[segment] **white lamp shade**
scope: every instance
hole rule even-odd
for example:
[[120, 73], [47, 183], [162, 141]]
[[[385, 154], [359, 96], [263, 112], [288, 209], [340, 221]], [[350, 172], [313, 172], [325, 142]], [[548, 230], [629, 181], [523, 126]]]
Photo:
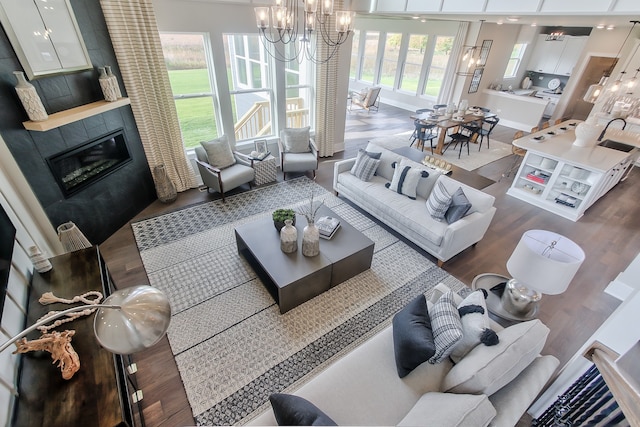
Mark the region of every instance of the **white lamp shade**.
[[529, 288], [544, 294], [560, 294], [566, 290], [585, 258], [584, 252], [576, 243], [565, 237], [553, 232], [542, 230], [529, 230], [522, 236], [507, 263], [507, 270], [516, 280]]

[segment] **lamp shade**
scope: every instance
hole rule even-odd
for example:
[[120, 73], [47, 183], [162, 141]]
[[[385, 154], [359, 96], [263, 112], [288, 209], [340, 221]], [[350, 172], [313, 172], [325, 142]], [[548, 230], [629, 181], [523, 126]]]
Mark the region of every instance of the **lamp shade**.
[[94, 321], [94, 331], [98, 341], [102, 346], [113, 353], [124, 354], [131, 354], [153, 346], [163, 337], [168, 328], [171, 316], [171, 310], [169, 302], [164, 293], [157, 289], [146, 285], [141, 285], [123, 289], [115, 292], [106, 299], [102, 305], [106, 306], [111, 305], [120, 308], [112, 308], [102, 307], [97, 309]]
[[512, 276], [527, 287], [544, 294], [560, 294], [566, 290], [585, 258], [584, 252], [576, 243], [565, 237], [553, 232], [542, 230], [529, 230], [522, 236], [507, 263], [507, 269]]

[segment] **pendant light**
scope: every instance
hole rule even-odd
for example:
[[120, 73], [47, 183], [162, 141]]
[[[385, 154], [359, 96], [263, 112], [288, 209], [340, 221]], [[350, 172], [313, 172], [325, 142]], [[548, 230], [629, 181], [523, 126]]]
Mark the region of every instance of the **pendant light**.
[[[485, 66], [484, 62], [489, 54], [483, 46], [478, 46], [477, 44], [472, 46], [464, 46], [464, 52], [460, 60], [460, 66], [459, 71], [455, 74], [462, 76], [469, 76], [474, 74], [475, 69], [484, 67]], [[481, 34], [484, 20], [480, 20], [480, 27], [478, 33], [478, 38]]]

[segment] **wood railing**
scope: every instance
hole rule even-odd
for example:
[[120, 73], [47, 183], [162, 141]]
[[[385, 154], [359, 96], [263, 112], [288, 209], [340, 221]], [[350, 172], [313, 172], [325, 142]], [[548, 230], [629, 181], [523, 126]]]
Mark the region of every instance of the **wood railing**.
[[621, 357], [614, 351], [596, 340], [587, 350], [583, 356], [594, 363], [602, 376], [623, 413], [630, 426], [640, 426], [640, 385], [639, 381], [640, 367], [638, 363], [640, 356], [640, 342]]
[[[271, 134], [272, 132], [270, 108], [269, 101], [258, 101], [238, 120], [234, 127], [236, 141], [240, 141]], [[297, 128], [309, 125], [309, 109], [304, 107], [304, 98], [295, 97], [286, 99], [286, 128]]]

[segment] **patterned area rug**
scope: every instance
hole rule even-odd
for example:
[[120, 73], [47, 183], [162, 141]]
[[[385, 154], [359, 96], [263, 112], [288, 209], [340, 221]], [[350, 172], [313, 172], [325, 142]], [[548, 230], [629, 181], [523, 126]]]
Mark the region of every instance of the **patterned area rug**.
[[[132, 228], [151, 284], [165, 292], [171, 301], [173, 315], [168, 336], [197, 425], [231, 425], [245, 423], [269, 407], [268, 396], [274, 392], [290, 392], [306, 382], [327, 366], [388, 325], [394, 313], [420, 293], [428, 294], [437, 283], [442, 282], [455, 290], [462, 290], [465, 286], [367, 216], [307, 178], [303, 177], [228, 197], [226, 203], [215, 201], [189, 207], [167, 214], [133, 223]], [[237, 252], [233, 227], [270, 215], [275, 208], [289, 207], [295, 208], [308, 201], [312, 190], [316, 197], [375, 242], [373, 261], [370, 269], [320, 295], [283, 315], [250, 266]], [[276, 233], [271, 228], [264, 233]]]
[[[469, 155], [464, 147], [460, 157], [458, 159], [459, 147], [450, 146], [443, 155], [434, 154], [433, 157], [442, 159], [466, 170], [471, 171], [494, 161], [512, 154], [511, 145], [495, 140], [492, 138], [490, 142], [490, 148], [487, 148], [486, 137], [481, 150], [479, 152], [477, 144], [470, 144]], [[389, 149], [393, 149], [405, 146], [409, 146], [411, 132], [404, 133], [372, 139], [370, 142]], [[431, 156], [430, 150], [430, 146], [426, 145], [424, 151], [425, 156]], [[434, 139], [434, 146], [438, 142]]]

